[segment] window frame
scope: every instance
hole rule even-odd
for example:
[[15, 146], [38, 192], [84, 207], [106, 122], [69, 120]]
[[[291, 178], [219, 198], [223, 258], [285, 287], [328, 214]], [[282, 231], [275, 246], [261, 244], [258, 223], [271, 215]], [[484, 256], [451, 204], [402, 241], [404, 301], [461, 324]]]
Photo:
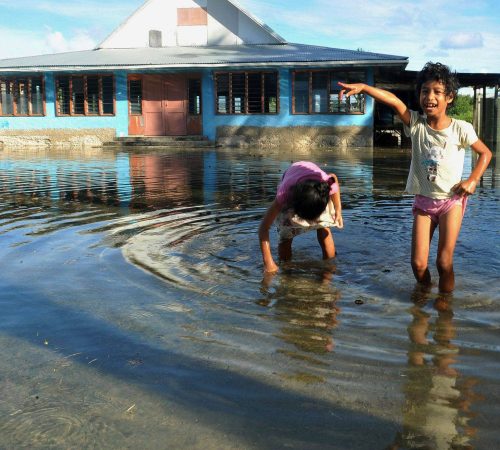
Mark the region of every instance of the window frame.
[[[113, 74], [103, 73], [101, 74], [80, 74], [58, 75], [54, 76], [55, 96], [55, 113], [56, 117], [111, 117], [116, 116], [116, 78]], [[89, 112], [88, 85], [88, 78], [97, 78], [98, 90], [98, 114]], [[83, 104], [83, 113], [75, 113], [75, 106], [73, 96], [73, 79], [79, 79], [83, 79], [83, 93], [84, 97]], [[112, 78], [113, 113], [104, 113], [103, 99], [104, 97], [103, 83], [104, 78]], [[61, 113], [61, 103], [58, 95], [60, 80], [64, 78], [68, 80], [68, 96], [69, 100], [68, 104], [70, 113], [66, 114]]]
[[[4, 114], [3, 111], [4, 107], [0, 97], [0, 117], [42, 117], [46, 116], [46, 102], [45, 79], [43, 75], [8, 76], [7, 76], [0, 76], [0, 84], [3, 83], [9, 84], [10, 88], [10, 93], [12, 105], [12, 114]], [[42, 113], [33, 113], [32, 93], [33, 81], [34, 80], [40, 81], [42, 101]], [[19, 88], [19, 82], [22, 81], [26, 83], [27, 105], [27, 112], [22, 114], [18, 112]], [[1, 86], [0, 88], [0, 95], [1, 97]]]
[[[222, 116], [235, 115], [233, 116], [246, 115], [278, 115], [280, 112], [280, 94], [279, 71], [270, 69], [271, 70], [233, 71], [218, 71], [213, 74], [214, 81], [215, 103], [215, 114]], [[260, 75], [260, 86], [261, 108], [260, 112], [249, 112], [249, 75], [256, 75]], [[276, 78], [276, 112], [266, 112], [266, 91], [265, 74], [273, 74]], [[243, 108], [241, 112], [235, 112], [235, 107], [233, 103], [233, 75], [241, 76], [244, 75], [244, 95], [243, 100], [239, 106]], [[226, 108], [227, 112], [219, 112], [219, 97], [218, 82], [221, 75], [228, 76], [228, 93], [226, 101]]]
[[[362, 110], [349, 111], [348, 109], [350, 104], [347, 98], [346, 107], [346, 111], [330, 111], [331, 96], [337, 94], [342, 89], [338, 88], [333, 88], [331, 81], [335, 73], [359, 73], [363, 76], [358, 80], [352, 80], [346, 79], [346, 83], [359, 81], [362, 79], [366, 79], [366, 70], [358, 70], [350, 68], [332, 70], [316, 69], [292, 70], [292, 87], [291, 110], [293, 115], [362, 115], [366, 114], [366, 94], [359, 94], [362, 98]], [[327, 111], [321, 112], [314, 111], [313, 84], [313, 74], [321, 74], [319, 73], [325, 74], [327, 79], [326, 90], [326, 99]], [[296, 96], [295, 83], [297, 74], [308, 74], [308, 112], [296, 112]]]
[[[130, 116], [142, 116], [144, 111], [144, 83], [142, 75], [128, 75], [127, 86], [128, 111]], [[131, 82], [140, 82], [141, 95], [140, 96], [140, 113], [132, 112], [132, 106], [133, 102], [131, 100]]]
[[[187, 98], [188, 102], [187, 109], [187, 115], [195, 117], [202, 116], [203, 112], [202, 88], [202, 78], [198, 76], [188, 76], [186, 81], [187, 85]], [[198, 112], [191, 112], [191, 95], [193, 91], [191, 83], [193, 82], [199, 83], [199, 88], [197, 92], [199, 97]]]

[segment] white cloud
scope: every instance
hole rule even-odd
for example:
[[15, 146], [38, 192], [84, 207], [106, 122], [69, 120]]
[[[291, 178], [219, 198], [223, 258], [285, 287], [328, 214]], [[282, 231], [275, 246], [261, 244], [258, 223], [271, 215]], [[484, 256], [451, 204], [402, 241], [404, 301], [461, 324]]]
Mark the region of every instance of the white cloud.
[[46, 45], [48, 52], [53, 53], [65, 52], [91, 49], [95, 47], [96, 43], [88, 34], [82, 31], [78, 31], [72, 36], [68, 38], [61, 32], [48, 29], [45, 39]]
[[62, 32], [48, 28], [44, 30], [34, 31], [19, 30], [6, 28], [0, 28], [0, 42], [2, 42], [2, 46], [0, 46], [0, 59], [64, 52], [93, 49], [96, 45], [96, 40], [91, 37], [89, 33], [81, 30], [75, 30], [71, 36], [67, 36]]
[[461, 32], [457, 33], [451, 34], [440, 41], [440, 48], [445, 49], [462, 49], [479, 48], [483, 47], [483, 38], [481, 33], [475, 32]]
[[0, 59], [7, 58], [12, 58], [40, 54], [49, 52], [44, 43], [43, 36], [38, 32], [5, 28], [0, 28], [0, 41], [2, 44], [0, 47]]

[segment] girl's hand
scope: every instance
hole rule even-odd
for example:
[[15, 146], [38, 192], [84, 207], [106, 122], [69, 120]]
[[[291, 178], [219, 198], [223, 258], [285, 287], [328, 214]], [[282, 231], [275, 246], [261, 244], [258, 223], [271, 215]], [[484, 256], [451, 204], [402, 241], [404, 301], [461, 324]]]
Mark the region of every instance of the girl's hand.
[[348, 98], [349, 96], [357, 94], [362, 93], [365, 87], [365, 84], [361, 83], [348, 84], [340, 82], [338, 82], [338, 86], [339, 84], [343, 89], [340, 91], [339, 96], [339, 101], [341, 101], [343, 97], [344, 93]]
[[272, 262], [270, 262], [264, 266], [264, 273], [267, 274], [273, 274], [279, 271], [279, 268], [273, 260]]
[[341, 213], [340, 212], [336, 212], [335, 214], [335, 218], [334, 218], [336, 223], [337, 223], [339, 229], [342, 229], [344, 225], [343, 222], [343, 218]]
[[470, 195], [474, 193], [476, 189], [477, 183], [477, 181], [473, 179], [472, 180], [468, 179], [468, 180], [463, 181], [453, 186], [451, 190], [456, 194], [463, 197], [464, 196]]

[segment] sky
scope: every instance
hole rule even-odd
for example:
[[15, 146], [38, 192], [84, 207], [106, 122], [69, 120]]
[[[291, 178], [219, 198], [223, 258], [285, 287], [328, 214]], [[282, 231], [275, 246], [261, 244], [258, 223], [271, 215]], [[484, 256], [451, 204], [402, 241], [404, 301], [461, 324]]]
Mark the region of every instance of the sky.
[[[460, 72], [500, 73], [500, 6], [496, 0], [353, 0], [349, 2], [334, 0], [236, 0], [238, 4], [258, 18], [289, 42], [367, 51], [409, 57], [408, 70], [418, 70], [428, 61], [441, 62]], [[38, 0], [0, 0], [0, 59], [22, 56], [91, 49], [103, 40], [120, 24], [144, 2], [140, 0], [88, 0], [84, 1]]]

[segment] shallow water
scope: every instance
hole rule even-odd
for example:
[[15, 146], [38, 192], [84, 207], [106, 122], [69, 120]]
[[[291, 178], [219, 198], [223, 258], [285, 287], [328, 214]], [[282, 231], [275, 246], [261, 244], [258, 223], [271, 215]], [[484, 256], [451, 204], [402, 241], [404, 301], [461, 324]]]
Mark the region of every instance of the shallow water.
[[[412, 198], [402, 195], [409, 163], [406, 151], [381, 149], [326, 150], [311, 154], [224, 150], [164, 152], [145, 149], [128, 152], [90, 150], [78, 152], [0, 151], [0, 311], [0, 448], [295, 449], [491, 449], [500, 447], [500, 315], [498, 230], [499, 204], [498, 176], [489, 169], [477, 194], [471, 198], [455, 253], [457, 288], [448, 303], [440, 301], [435, 287], [427, 293], [416, 290], [408, 261]], [[260, 218], [273, 197], [277, 183], [290, 162], [308, 158], [340, 176], [346, 228], [334, 232], [338, 255], [333, 263], [322, 262], [314, 234], [299, 236], [294, 243], [294, 259], [274, 277], [263, 278], [256, 231]]]

